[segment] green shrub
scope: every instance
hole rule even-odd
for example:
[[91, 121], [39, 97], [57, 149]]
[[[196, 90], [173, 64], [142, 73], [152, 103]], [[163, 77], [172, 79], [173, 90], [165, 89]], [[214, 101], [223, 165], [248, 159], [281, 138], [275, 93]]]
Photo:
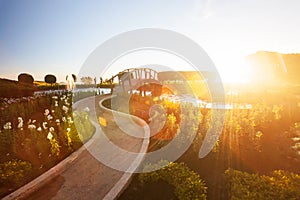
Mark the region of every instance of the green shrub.
[[76, 136], [72, 133], [70, 133], [70, 137], [73, 138], [74, 141], [80, 141], [84, 143], [90, 139], [93, 135], [95, 131], [95, 127], [93, 125], [90, 121], [88, 112], [82, 111], [76, 111], [73, 113], [74, 121], [75, 126], [76, 124], [76, 128], [77, 132], [75, 132]]
[[0, 164], [0, 183], [2, 184], [11, 185], [9, 184], [16, 185], [21, 185], [24, 181], [22, 180], [26, 178], [26, 175], [30, 174], [32, 171], [32, 166], [30, 162], [19, 160], [11, 160], [13, 161], [8, 161]]
[[19, 83], [31, 84], [32, 85], [34, 81], [34, 79], [32, 75], [26, 73], [22, 73], [18, 75], [18, 79]]
[[[139, 180], [143, 183], [154, 182], [160, 180], [162, 180], [175, 187], [175, 193], [178, 199], [182, 200], [191, 199], [195, 200], [196, 199], [206, 199], [207, 188], [203, 180], [201, 180], [200, 176], [196, 173], [190, 169], [183, 163], [171, 163], [166, 166], [158, 170], [148, 173], [144, 173], [139, 175]], [[164, 166], [167, 161], [162, 161], [155, 165], [149, 165], [145, 166], [145, 170], [149, 171], [148, 170], [152, 168], [155, 169], [160, 166]]]
[[271, 200], [276, 199], [280, 200], [291, 199], [300, 199], [300, 175], [285, 171], [281, 170], [274, 171], [268, 176], [264, 175], [252, 174], [246, 172], [242, 172], [237, 170], [229, 169], [225, 173], [228, 183], [229, 196], [231, 200], [240, 199], [247, 200], [258, 199]]

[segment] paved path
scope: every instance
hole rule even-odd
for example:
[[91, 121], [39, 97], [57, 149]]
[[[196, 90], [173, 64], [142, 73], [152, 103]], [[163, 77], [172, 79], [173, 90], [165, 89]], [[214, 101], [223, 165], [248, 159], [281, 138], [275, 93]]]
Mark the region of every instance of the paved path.
[[[143, 158], [139, 156], [135, 156], [129, 159], [122, 155], [110, 154], [102, 141], [104, 141], [103, 135], [99, 134], [102, 130], [97, 122], [95, 122], [96, 118], [97, 117], [93, 116], [93, 122], [96, 127], [96, 132], [92, 139], [81, 148], [56, 166], [24, 187], [9, 195], [4, 199], [30, 199], [39, 200], [55, 199], [59, 200], [64, 199], [69, 200], [82, 199], [86, 199], [90, 200], [95, 199], [116, 199], [127, 186], [130, 182], [133, 173], [118, 171], [104, 165], [96, 159], [97, 153], [102, 152], [112, 162], [131, 168], [137, 167]], [[149, 141], [137, 138], [124, 134], [112, 120], [112, 115], [108, 109], [105, 114], [107, 121], [107, 126], [104, 130], [106, 136], [110, 141], [126, 151], [137, 152], [146, 152]], [[94, 111], [95, 99], [86, 99], [76, 103], [77, 110], [84, 109], [87, 105], [92, 113]], [[101, 100], [105, 97], [97, 97], [96, 102], [96, 107], [100, 100]], [[127, 116], [128, 118], [132, 116]]]

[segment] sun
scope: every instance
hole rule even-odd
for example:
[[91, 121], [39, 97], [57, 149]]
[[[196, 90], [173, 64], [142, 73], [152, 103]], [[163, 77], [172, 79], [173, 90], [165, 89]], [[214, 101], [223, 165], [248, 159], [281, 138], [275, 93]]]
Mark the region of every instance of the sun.
[[248, 83], [250, 80], [250, 75], [245, 71], [239, 69], [233, 68], [228, 69], [220, 71], [220, 75], [224, 83], [236, 83], [234, 84], [243, 83]]
[[251, 71], [243, 58], [235, 57], [231, 57], [226, 59], [221, 59], [218, 61], [216, 61], [216, 66], [222, 79], [224, 83], [236, 84], [243, 83], [248, 83], [252, 80], [251, 76], [252, 76], [250, 72]]

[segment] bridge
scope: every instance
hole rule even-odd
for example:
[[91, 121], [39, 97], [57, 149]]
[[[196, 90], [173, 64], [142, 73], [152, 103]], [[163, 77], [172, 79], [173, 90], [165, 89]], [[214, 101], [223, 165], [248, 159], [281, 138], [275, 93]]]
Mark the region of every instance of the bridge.
[[[133, 93], [133, 91], [139, 91], [139, 94], [144, 95], [148, 91], [149, 93], [150, 91], [153, 96], [159, 96], [161, 93], [161, 87], [162, 89], [161, 83], [158, 78], [158, 72], [152, 69], [148, 68], [130, 68], [124, 70], [113, 76], [108, 81], [107, 79], [106, 83], [110, 83], [112, 91], [111, 91], [113, 94], [114, 89], [117, 94], [124, 93]], [[118, 86], [114, 88], [113, 87], [113, 83], [115, 78], [118, 78]]]

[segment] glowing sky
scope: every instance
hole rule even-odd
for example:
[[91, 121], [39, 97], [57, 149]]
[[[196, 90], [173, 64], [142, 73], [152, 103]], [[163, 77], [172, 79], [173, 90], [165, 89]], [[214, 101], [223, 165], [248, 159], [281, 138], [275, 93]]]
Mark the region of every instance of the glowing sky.
[[294, 0], [281, 1], [271, 0], [229, 0], [171, 1], [153, 0], [149, 1], [133, 0], [126, 1], [66, 0], [21, 0], [0, 0], [0, 56], [1, 78], [16, 79], [19, 73], [27, 72], [33, 75], [35, 79], [42, 80], [45, 75], [49, 73], [55, 74], [59, 81], [64, 81], [65, 76], [70, 73], [78, 73], [81, 66], [90, 53], [103, 42], [112, 37], [123, 32], [140, 28], [158, 28], [169, 29], [183, 34], [195, 41], [202, 46], [215, 63], [221, 74], [227, 80], [240, 80], [244, 78], [242, 75], [247, 73], [247, 69], [243, 68], [243, 57], [259, 50], [275, 51], [285, 53], [300, 52], [300, 1]]

